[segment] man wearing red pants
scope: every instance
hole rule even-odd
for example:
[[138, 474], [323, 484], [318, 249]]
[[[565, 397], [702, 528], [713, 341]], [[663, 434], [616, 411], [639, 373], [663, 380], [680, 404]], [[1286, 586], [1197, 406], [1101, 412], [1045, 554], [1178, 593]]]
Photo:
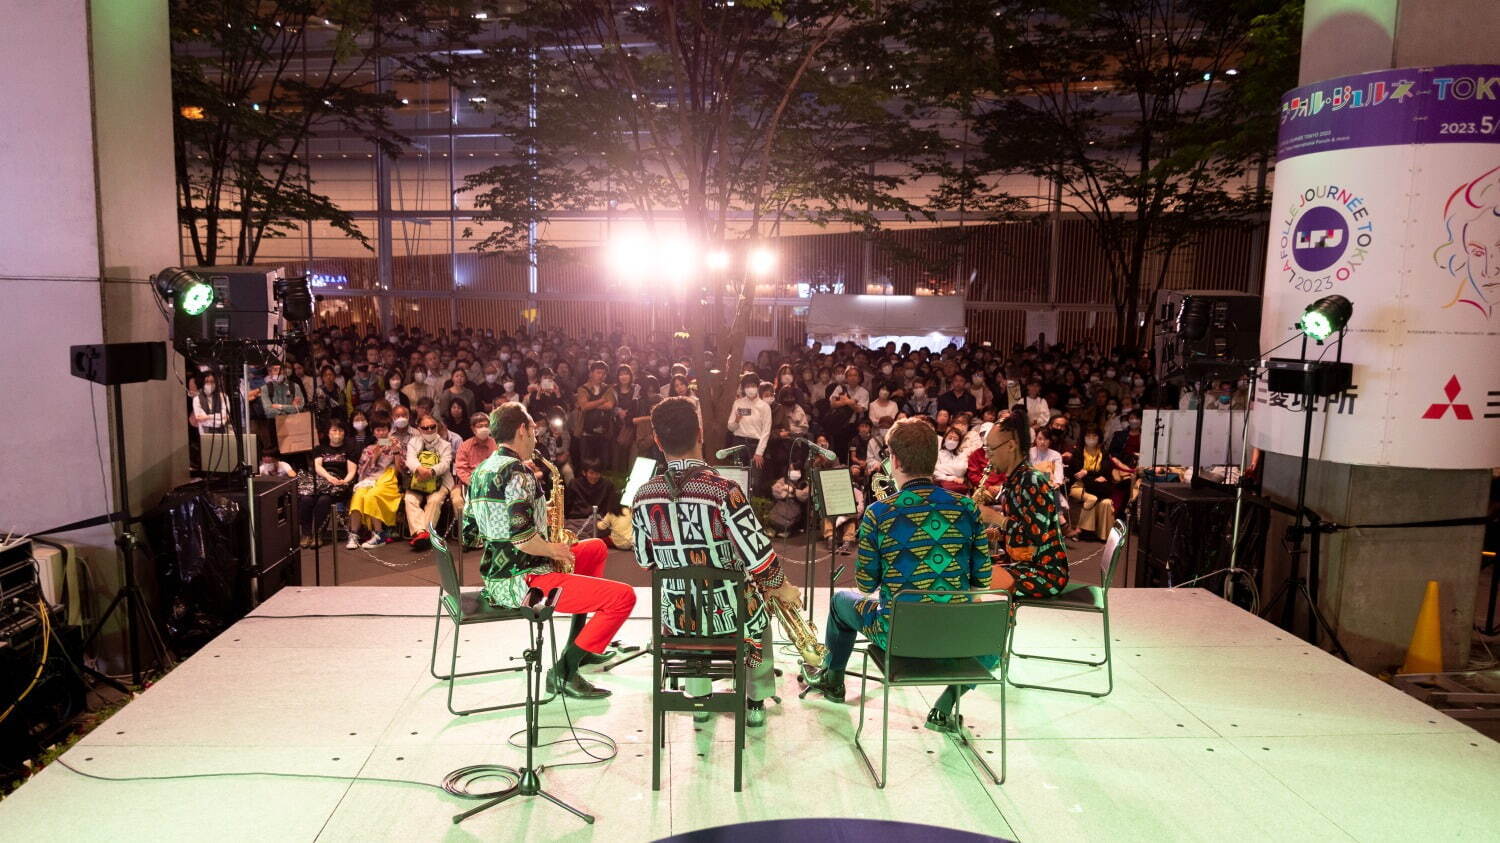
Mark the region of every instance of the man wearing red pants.
[[464, 544], [482, 541], [484, 549], [480, 570], [484, 585], [482, 595], [492, 606], [518, 608], [528, 588], [561, 589], [556, 611], [574, 615], [568, 644], [547, 676], [549, 690], [572, 697], [589, 699], [609, 696], [610, 692], [592, 685], [579, 672], [580, 665], [596, 662], [634, 607], [635, 595], [629, 585], [602, 578], [607, 549], [599, 538], [570, 545], [547, 541], [540, 529], [545, 526], [545, 500], [528, 463], [536, 446], [535, 424], [521, 403], [503, 403], [490, 416], [492, 435], [499, 448], [475, 469], [470, 479], [469, 502], [464, 511]]

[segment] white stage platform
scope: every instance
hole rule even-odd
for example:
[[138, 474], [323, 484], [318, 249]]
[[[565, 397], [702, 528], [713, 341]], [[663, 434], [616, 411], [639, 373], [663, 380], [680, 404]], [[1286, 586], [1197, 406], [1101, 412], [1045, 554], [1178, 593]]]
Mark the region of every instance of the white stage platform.
[[[123, 782], [89, 780], [54, 763], [0, 805], [0, 841], [344, 840], [643, 840], [746, 820], [829, 816], [900, 819], [1025, 840], [1494, 840], [1500, 829], [1500, 745], [1202, 590], [1113, 590], [1115, 691], [1103, 699], [1009, 688], [1010, 766], [1007, 784], [994, 786], [949, 741], [920, 727], [933, 694], [897, 693], [893, 698], [890, 788], [876, 791], [850, 743], [857, 706], [797, 701], [792, 671], [781, 679], [782, 707], [772, 706], [768, 728], [750, 732], [744, 793], [731, 791], [732, 727], [723, 717], [697, 731], [688, 715], [672, 716], [662, 791], [652, 793], [646, 657], [596, 681], [616, 692], [610, 700], [570, 706], [578, 724], [611, 734], [621, 749], [610, 764], [544, 771], [543, 787], [599, 817], [591, 827], [545, 801], [522, 799], [451, 826], [450, 816], [476, 804], [422, 786], [370, 781], [382, 777], [437, 783], [452, 769], [478, 763], [520, 764], [523, 752], [506, 744], [523, 720], [519, 710], [456, 719], [444, 709], [444, 686], [426, 673], [433, 622], [428, 618], [243, 619], [63, 756], [76, 769], [107, 777], [178, 776], [248, 772], [299, 773], [327, 779], [252, 775]], [[436, 593], [428, 589], [343, 587], [284, 590], [257, 614], [431, 613]], [[1099, 653], [1098, 620], [1060, 612], [1022, 612], [1017, 644], [1021, 649]], [[522, 623], [470, 628], [461, 647], [463, 669], [478, 669], [520, 652]], [[982, 689], [966, 696], [965, 713], [997, 763], [998, 689]], [[461, 684], [461, 705], [515, 698], [522, 690], [518, 673]], [[1017, 680], [1102, 681], [1102, 675], [1016, 660]], [[544, 763], [580, 760], [578, 750], [555, 746], [538, 754]], [[555, 702], [544, 709], [543, 724], [562, 724], [563, 707]], [[623, 632], [637, 642], [647, 636], [646, 620], [636, 619]]]

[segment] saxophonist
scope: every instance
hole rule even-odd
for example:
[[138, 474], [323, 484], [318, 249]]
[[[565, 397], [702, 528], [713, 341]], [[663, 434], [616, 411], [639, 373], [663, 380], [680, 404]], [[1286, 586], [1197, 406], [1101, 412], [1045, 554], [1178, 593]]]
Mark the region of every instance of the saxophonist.
[[[833, 594], [826, 629], [827, 656], [822, 674], [807, 684], [830, 700], [840, 702], [845, 698], [844, 673], [860, 630], [877, 646], [886, 647], [893, 595], [904, 590], [974, 590], [988, 588], [992, 569], [987, 539], [974, 501], [937, 486], [932, 478], [938, 451], [938, 434], [924, 418], [898, 420], [886, 436], [896, 494], [867, 506], [860, 522], [856, 578], [858, 590], [844, 589]], [[928, 714], [927, 727], [940, 732], [953, 731], [951, 708], [966, 687], [950, 686]], [[988, 667], [998, 665], [998, 654]]]
[[[755, 585], [746, 604], [750, 615], [745, 624], [748, 647], [747, 726], [760, 727], [766, 724], [764, 701], [774, 693], [775, 685], [767, 599], [777, 600], [793, 612], [802, 604], [799, 590], [785, 577], [771, 544], [741, 488], [716, 473], [702, 458], [703, 433], [697, 405], [689, 398], [675, 397], [662, 401], [650, 412], [655, 440], [667, 460], [667, 469], [641, 486], [632, 502], [636, 560], [645, 569], [705, 565], [746, 572]], [[739, 626], [731, 584], [692, 584], [688, 593], [663, 588], [659, 614], [668, 633], [710, 636], [731, 632]], [[686, 609], [689, 601], [713, 607], [714, 629], [695, 629], [700, 612]], [[687, 696], [704, 696], [711, 692], [710, 679], [687, 679], [683, 690]], [[705, 722], [711, 714], [695, 713], [695, 718]]]
[[491, 430], [499, 447], [475, 469], [470, 479], [469, 501], [464, 510], [464, 543], [482, 541], [484, 549], [480, 570], [483, 581], [482, 597], [490, 606], [517, 608], [530, 586], [546, 591], [561, 587], [557, 611], [573, 615], [568, 644], [546, 676], [550, 691], [575, 698], [592, 699], [607, 697], [611, 693], [588, 682], [578, 670], [583, 665], [607, 661], [603, 651], [630, 614], [635, 602], [635, 592], [626, 584], [602, 578], [608, 549], [600, 538], [569, 544], [547, 540], [546, 504], [530, 466], [537, 444], [537, 426], [521, 403], [502, 403], [490, 416]]

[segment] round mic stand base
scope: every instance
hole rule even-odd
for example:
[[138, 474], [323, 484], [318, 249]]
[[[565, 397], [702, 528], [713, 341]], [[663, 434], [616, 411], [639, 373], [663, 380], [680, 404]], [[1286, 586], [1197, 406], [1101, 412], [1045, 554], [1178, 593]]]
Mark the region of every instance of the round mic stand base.
[[[502, 777], [512, 779], [515, 783], [478, 806], [454, 816], [451, 821], [456, 824], [477, 814], [500, 805], [514, 798], [539, 796], [573, 814], [588, 824], [594, 824], [595, 817], [566, 803], [541, 788], [540, 769], [534, 762], [534, 752], [538, 739], [538, 720], [542, 683], [541, 656], [546, 623], [555, 611], [550, 605], [522, 607], [523, 614], [532, 624], [531, 645], [523, 654], [527, 676], [527, 697], [525, 706], [526, 734], [526, 757], [524, 766], [518, 769], [502, 765], [481, 765], [464, 768], [448, 775], [449, 783], [457, 778], [468, 779]], [[458, 793], [446, 785], [450, 792]]]

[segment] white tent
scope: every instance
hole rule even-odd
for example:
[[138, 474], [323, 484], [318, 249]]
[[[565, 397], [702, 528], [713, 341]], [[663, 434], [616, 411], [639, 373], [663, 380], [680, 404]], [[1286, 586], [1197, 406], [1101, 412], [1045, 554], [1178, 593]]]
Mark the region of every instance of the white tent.
[[808, 308], [807, 334], [826, 346], [842, 341], [851, 341], [867, 346], [881, 345], [888, 341], [939, 351], [954, 341], [962, 346], [966, 334], [964, 298], [956, 296], [913, 296], [814, 294]]

